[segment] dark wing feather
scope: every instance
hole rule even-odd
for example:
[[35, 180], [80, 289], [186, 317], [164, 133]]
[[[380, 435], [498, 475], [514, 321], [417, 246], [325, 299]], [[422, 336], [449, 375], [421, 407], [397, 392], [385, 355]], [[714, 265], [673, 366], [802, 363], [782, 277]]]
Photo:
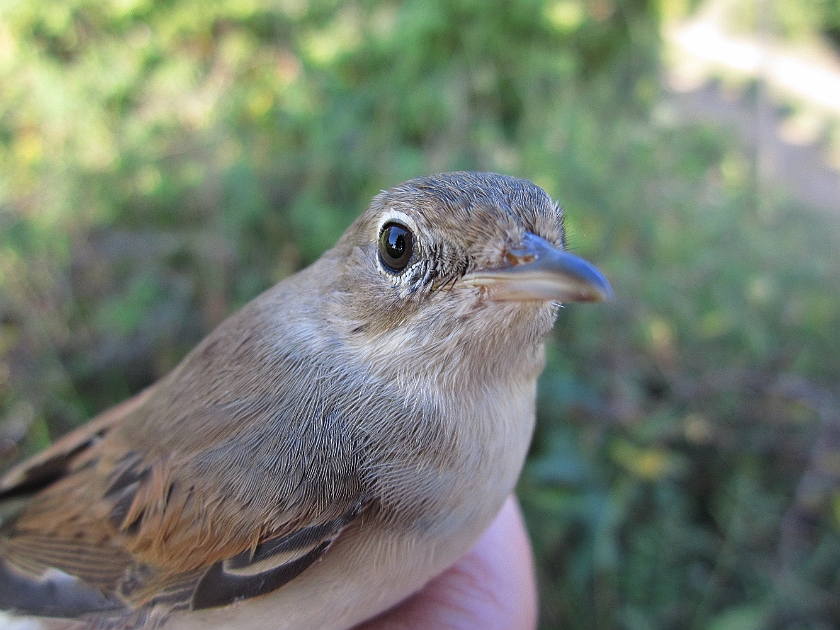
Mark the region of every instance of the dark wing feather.
[[354, 520], [360, 515], [366, 503], [360, 501], [347, 512], [334, 520], [302, 528], [287, 535], [260, 543], [253, 552], [245, 552], [211, 566], [203, 575], [198, 583], [192, 598], [192, 608], [197, 609], [217, 607], [273, 591], [295, 578], [324, 554], [338, 535]]
[[250, 575], [238, 575], [226, 572], [222, 562], [214, 564], [204, 574], [198, 584], [192, 597], [192, 608], [198, 610], [226, 605], [242, 600], [272, 592], [296, 577], [318, 559], [331, 544], [331, 540], [327, 540], [294, 560], [285, 563], [274, 568]]

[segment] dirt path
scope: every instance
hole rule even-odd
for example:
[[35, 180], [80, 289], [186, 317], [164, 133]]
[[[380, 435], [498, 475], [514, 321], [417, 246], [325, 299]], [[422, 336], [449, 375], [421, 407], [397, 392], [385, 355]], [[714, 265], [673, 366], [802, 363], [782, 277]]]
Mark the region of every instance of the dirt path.
[[757, 158], [760, 176], [759, 187], [769, 190], [779, 188], [794, 200], [840, 218], [840, 59], [827, 49], [784, 49], [752, 39], [729, 35], [709, 17], [700, 17], [684, 24], [672, 26], [666, 33], [669, 94], [667, 105], [675, 110], [680, 120], [714, 124], [733, 129]]

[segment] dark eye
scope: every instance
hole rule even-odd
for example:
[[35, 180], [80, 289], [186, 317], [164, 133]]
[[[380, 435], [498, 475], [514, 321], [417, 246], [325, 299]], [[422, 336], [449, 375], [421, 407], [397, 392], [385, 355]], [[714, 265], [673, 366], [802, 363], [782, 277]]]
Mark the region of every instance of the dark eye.
[[413, 251], [413, 236], [410, 230], [400, 223], [390, 222], [384, 225], [379, 238], [379, 250], [382, 262], [390, 271], [397, 272], [402, 271], [409, 264]]

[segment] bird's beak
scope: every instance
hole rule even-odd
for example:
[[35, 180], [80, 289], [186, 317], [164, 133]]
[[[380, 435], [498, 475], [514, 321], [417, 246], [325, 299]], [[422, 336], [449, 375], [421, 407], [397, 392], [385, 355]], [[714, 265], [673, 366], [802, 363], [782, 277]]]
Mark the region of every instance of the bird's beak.
[[613, 292], [609, 283], [602, 273], [588, 261], [560, 249], [540, 237], [527, 232], [519, 246], [508, 248], [505, 256], [506, 264], [497, 268], [474, 271], [464, 276], [460, 282], [485, 289], [491, 299], [503, 301], [522, 301], [539, 300], [565, 302], [570, 301], [589, 302], [610, 301], [613, 297]]

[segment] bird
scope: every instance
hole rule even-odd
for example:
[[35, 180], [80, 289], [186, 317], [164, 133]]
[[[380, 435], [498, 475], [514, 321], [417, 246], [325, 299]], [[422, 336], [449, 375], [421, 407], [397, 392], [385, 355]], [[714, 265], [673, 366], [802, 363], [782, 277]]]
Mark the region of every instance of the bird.
[[273, 628], [301, 630], [345, 630], [405, 599], [463, 555], [491, 523], [518, 480], [534, 431], [536, 383], [545, 363], [545, 340], [564, 302], [608, 302], [614, 294], [605, 276], [592, 264], [566, 250], [563, 209], [531, 181], [492, 173], [456, 172], [416, 178], [379, 193], [330, 250], [310, 266], [281, 281], [221, 323], [167, 375], [132, 398], [77, 429], [0, 477], [0, 499], [7, 507], [0, 531], [0, 609], [43, 628], [130, 630], [141, 628]]

